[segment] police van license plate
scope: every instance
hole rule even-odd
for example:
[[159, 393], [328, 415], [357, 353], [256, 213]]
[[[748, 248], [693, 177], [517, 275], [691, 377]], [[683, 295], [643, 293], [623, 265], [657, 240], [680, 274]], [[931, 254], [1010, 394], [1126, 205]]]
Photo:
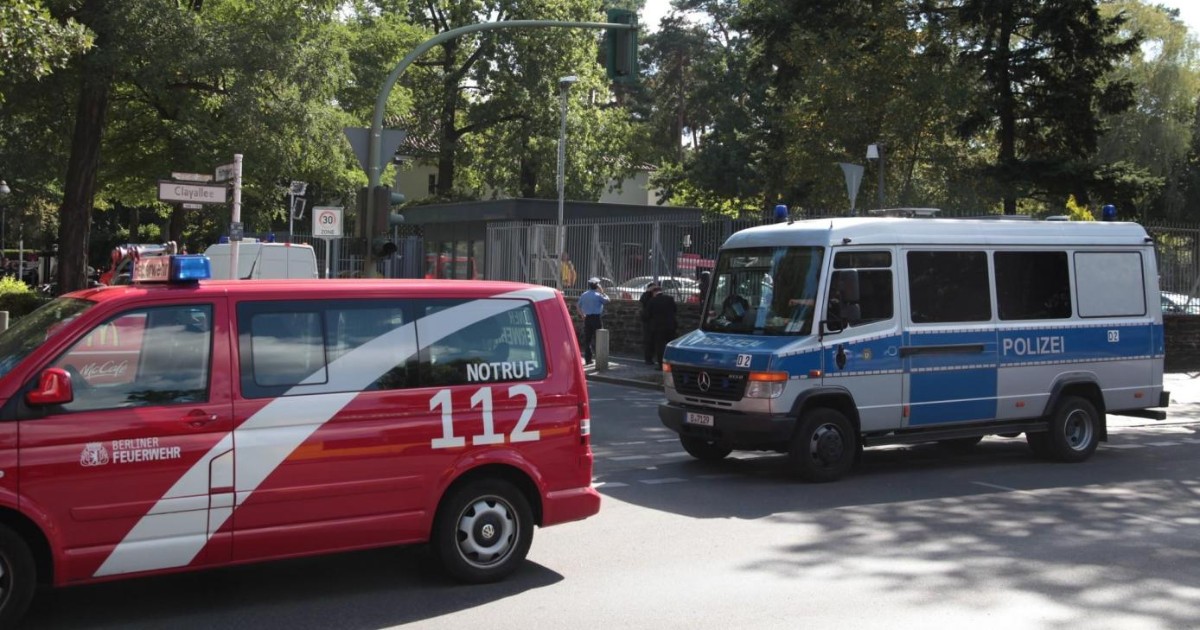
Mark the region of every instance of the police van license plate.
[[685, 421], [689, 424], [712, 427], [714, 424], [714, 416], [708, 414], [704, 414], [689, 412], [687, 412]]

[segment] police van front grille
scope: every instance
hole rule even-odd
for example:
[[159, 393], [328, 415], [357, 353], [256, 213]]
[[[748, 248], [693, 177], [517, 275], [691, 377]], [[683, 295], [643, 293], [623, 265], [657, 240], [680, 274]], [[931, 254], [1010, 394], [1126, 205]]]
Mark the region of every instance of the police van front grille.
[[[671, 373], [673, 377], [675, 388], [679, 394], [722, 400], [738, 401], [744, 396], [747, 380], [747, 374], [742, 372], [734, 372], [718, 371], [684, 367], [672, 365]], [[701, 387], [704, 379], [701, 374], [707, 375], [707, 387]]]

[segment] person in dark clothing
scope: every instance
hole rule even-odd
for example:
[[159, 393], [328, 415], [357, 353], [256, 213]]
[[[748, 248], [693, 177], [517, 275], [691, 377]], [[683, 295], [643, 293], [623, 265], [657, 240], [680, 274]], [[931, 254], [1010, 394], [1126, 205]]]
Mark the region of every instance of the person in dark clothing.
[[655, 362], [661, 367], [666, 344], [676, 336], [676, 304], [674, 298], [656, 287], [647, 305], [649, 315], [649, 326], [651, 331]]
[[649, 315], [648, 304], [653, 295], [654, 290], [660, 288], [657, 282], [651, 281], [639, 298], [640, 306], [640, 319], [642, 323], [644, 360], [646, 364], [654, 364], [654, 349], [652, 332], [649, 322]]
[[701, 303], [705, 300], [711, 280], [711, 271], [705, 270], [699, 273], [698, 281], [699, 299]]

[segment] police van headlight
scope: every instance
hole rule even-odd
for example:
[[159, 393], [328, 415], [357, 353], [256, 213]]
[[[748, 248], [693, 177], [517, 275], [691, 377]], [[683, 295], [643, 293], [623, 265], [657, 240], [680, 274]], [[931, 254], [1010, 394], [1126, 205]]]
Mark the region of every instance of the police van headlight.
[[751, 398], [773, 399], [781, 396], [789, 375], [785, 372], [753, 372], [749, 375], [744, 397]]

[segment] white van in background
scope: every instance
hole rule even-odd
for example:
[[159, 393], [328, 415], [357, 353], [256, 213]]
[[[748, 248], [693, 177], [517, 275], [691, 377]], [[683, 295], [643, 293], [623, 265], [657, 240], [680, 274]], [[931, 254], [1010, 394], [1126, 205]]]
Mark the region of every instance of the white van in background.
[[[306, 244], [263, 242], [252, 239], [240, 241], [238, 253], [238, 279], [318, 278], [318, 269], [313, 246]], [[211, 278], [216, 279], [230, 279], [230, 265], [231, 243], [218, 243], [208, 247], [203, 254], [211, 260]]]

